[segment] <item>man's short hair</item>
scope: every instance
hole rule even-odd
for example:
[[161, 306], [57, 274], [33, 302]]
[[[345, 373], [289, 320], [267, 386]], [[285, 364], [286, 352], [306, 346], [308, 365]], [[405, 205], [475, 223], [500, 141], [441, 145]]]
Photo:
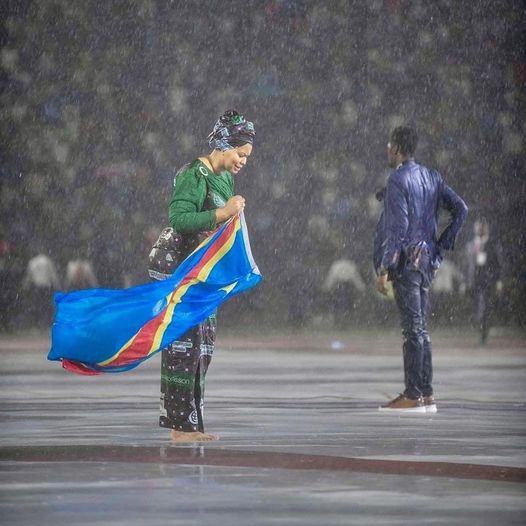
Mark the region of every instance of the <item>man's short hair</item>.
[[392, 132], [391, 137], [391, 144], [398, 146], [401, 154], [408, 156], [412, 156], [416, 150], [417, 145], [418, 141], [418, 137], [416, 132], [414, 128], [407, 126], [400, 126], [395, 128]]

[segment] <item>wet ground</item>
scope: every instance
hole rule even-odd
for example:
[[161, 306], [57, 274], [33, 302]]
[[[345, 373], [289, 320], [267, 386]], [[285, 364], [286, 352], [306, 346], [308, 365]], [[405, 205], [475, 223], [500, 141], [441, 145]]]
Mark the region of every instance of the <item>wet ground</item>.
[[400, 391], [402, 378], [400, 341], [397, 332], [380, 335], [361, 333], [243, 337], [222, 335], [207, 380], [206, 430], [221, 436], [219, 441], [205, 445], [176, 446], [169, 441], [167, 431], [157, 427], [159, 356], [132, 372], [102, 377], [78, 377], [45, 360], [48, 344], [43, 336], [0, 337], [0, 470], [0, 523], [22, 525], [270, 525], [522, 524], [526, 521], [526, 338], [522, 334], [498, 330], [487, 348], [477, 348], [475, 333], [434, 334], [435, 386], [439, 412], [434, 415], [394, 415], [377, 412], [377, 405]]

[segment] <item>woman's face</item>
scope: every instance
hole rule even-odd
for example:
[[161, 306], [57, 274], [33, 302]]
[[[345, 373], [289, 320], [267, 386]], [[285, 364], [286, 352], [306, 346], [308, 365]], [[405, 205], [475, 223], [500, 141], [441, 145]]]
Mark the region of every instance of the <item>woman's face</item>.
[[224, 165], [224, 169], [230, 172], [235, 175], [244, 167], [252, 151], [252, 145], [247, 143], [242, 146], [230, 149], [223, 152]]

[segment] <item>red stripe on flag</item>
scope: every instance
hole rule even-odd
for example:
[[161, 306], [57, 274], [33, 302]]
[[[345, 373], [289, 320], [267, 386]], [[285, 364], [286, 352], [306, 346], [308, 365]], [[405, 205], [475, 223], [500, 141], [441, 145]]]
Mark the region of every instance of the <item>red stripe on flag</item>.
[[146, 323], [138, 332], [130, 345], [118, 356], [111, 362], [106, 364], [106, 366], [115, 366], [126, 365], [139, 359], [145, 358], [150, 351], [152, 342], [159, 327], [162, 324], [167, 307], [165, 307], [156, 317]]
[[77, 374], [84, 375], [98, 375], [103, 373], [101, 373], [93, 370], [86, 366], [80, 362], [75, 361], [66, 359], [62, 359], [62, 367], [66, 370]]
[[192, 268], [190, 271], [181, 282], [181, 286], [182, 285], [193, 279], [197, 277], [202, 269], [215, 255], [222, 247], [230, 236], [235, 228], [237, 220], [238, 222], [240, 217], [236, 217], [225, 229], [221, 234], [215, 241], [212, 246], [210, 246], [199, 263], [199, 264]]

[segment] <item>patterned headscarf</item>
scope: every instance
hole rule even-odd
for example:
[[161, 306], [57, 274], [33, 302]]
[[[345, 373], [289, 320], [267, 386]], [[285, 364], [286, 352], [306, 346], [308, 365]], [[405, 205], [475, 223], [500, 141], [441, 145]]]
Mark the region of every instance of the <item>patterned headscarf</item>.
[[247, 120], [235, 110], [228, 110], [220, 116], [208, 138], [210, 147], [223, 151], [241, 146], [246, 143], [253, 144], [255, 135], [255, 131], [253, 123]]

